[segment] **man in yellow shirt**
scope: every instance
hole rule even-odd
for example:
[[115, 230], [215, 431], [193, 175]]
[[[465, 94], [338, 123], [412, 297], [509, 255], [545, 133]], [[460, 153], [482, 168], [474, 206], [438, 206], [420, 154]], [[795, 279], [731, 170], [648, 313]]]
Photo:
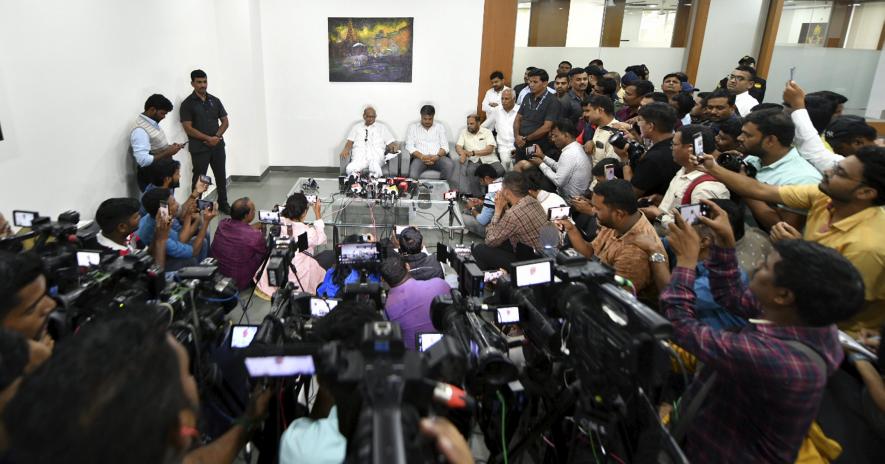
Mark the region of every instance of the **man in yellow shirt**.
[[803, 235], [785, 223], [778, 223], [771, 230], [774, 239], [802, 238], [836, 249], [856, 267], [863, 277], [866, 288], [864, 309], [853, 318], [839, 324], [841, 329], [853, 332], [866, 328], [878, 331], [885, 323], [885, 211], [882, 207], [885, 203], [885, 147], [863, 147], [854, 155], [845, 158], [825, 173], [819, 185], [774, 186], [760, 183], [749, 177], [723, 169], [708, 154], [699, 169], [706, 171], [725, 184], [728, 188], [742, 197], [809, 210]]

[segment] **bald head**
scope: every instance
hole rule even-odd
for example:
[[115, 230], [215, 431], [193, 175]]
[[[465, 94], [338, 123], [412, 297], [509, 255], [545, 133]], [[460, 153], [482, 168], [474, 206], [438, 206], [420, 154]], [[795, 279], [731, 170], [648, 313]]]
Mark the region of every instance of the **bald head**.
[[232, 220], [242, 221], [246, 223], [250, 223], [254, 220], [255, 212], [254, 203], [247, 197], [236, 199], [231, 206], [231, 210], [230, 215]]
[[376, 113], [375, 109], [371, 106], [367, 106], [363, 112], [363, 119], [366, 126], [371, 126], [375, 121], [376, 117]]

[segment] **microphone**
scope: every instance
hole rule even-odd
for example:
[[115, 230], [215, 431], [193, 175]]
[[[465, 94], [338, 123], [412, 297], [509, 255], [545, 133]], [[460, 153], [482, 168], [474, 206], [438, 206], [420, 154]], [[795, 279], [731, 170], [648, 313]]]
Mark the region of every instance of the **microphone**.
[[427, 380], [426, 382], [433, 388], [432, 397], [434, 401], [451, 409], [465, 409], [471, 411], [475, 408], [476, 403], [474, 399], [461, 389], [448, 383], [438, 382]]

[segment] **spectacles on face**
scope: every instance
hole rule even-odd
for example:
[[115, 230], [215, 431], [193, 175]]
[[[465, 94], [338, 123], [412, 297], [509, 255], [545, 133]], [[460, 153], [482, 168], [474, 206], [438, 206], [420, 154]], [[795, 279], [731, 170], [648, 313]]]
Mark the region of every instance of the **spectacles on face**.
[[748, 79], [742, 76], [732, 74], [728, 76], [728, 79], [731, 80], [737, 81], [739, 82], [747, 80]]
[[842, 168], [840, 164], [836, 164], [832, 170], [833, 175], [840, 177], [857, 182], [860, 184], [866, 184], [862, 179], [856, 179], [848, 175], [848, 173]]

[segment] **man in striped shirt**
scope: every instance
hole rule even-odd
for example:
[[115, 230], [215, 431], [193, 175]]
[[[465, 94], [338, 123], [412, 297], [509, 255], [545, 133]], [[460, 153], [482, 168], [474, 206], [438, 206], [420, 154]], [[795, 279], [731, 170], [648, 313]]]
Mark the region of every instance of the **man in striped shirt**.
[[434, 121], [435, 109], [432, 105], [425, 105], [420, 109], [421, 119], [420, 123], [412, 123], [407, 132], [405, 148], [412, 158], [409, 173], [409, 177], [417, 180], [425, 170], [436, 170], [440, 172], [440, 179], [449, 179], [455, 167], [454, 162], [448, 157], [449, 145], [445, 128]]

